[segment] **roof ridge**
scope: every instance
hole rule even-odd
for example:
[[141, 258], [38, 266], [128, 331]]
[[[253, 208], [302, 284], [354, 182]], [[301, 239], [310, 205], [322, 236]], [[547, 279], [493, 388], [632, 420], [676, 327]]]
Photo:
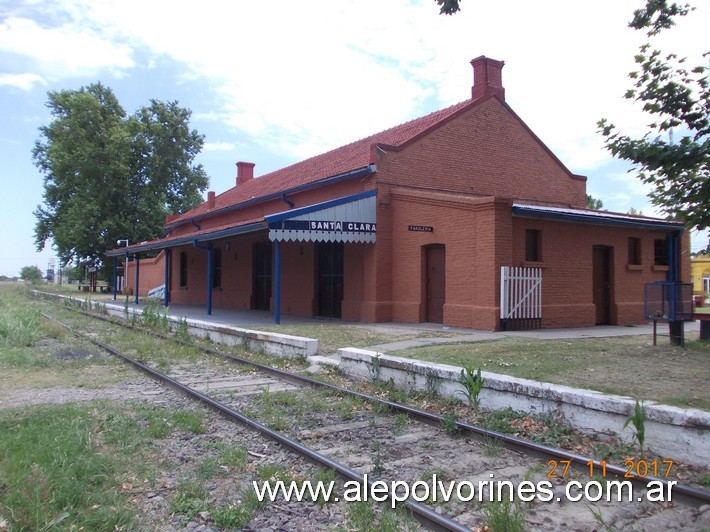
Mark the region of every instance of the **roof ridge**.
[[[366, 141], [404, 127], [413, 125], [415, 122], [424, 121], [437, 114], [443, 114], [448, 111], [452, 113], [474, 100], [468, 99], [438, 110], [433, 111], [423, 116], [417, 117], [366, 136], [360, 138], [301, 160], [257, 177], [262, 178], [289, 168], [298, 164], [302, 164], [337, 151]], [[415, 136], [417, 134], [412, 134], [411, 137]], [[404, 140], [398, 144], [404, 143]], [[431, 125], [437, 124], [435, 122]]]
[[196, 217], [202, 217], [213, 211], [219, 211], [231, 205], [238, 205], [246, 199], [254, 199], [287, 190], [291, 187], [307, 183], [313, 183], [372, 164], [370, 152], [370, 147], [375, 143], [393, 147], [403, 146], [464, 108], [470, 104], [478, 103], [486, 98], [465, 100], [377, 132], [267, 173], [230, 188], [215, 196], [217, 203], [213, 209], [207, 208], [205, 202], [184, 213], [180, 214], [165, 226], [174, 227]]

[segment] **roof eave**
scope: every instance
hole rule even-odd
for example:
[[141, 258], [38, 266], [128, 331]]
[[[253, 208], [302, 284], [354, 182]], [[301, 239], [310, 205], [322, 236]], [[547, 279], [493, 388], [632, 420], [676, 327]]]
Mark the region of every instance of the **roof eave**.
[[513, 206], [512, 209], [514, 217], [522, 218], [552, 220], [573, 223], [580, 223], [584, 224], [633, 228], [680, 232], [684, 231], [685, 227], [682, 223], [664, 220], [642, 219], [636, 219], [615, 217], [599, 215], [586, 215], [582, 213], [556, 212], [537, 210], [533, 207], [517, 206]]
[[297, 193], [344, 180], [370, 175], [376, 173], [377, 169], [375, 164], [369, 164], [366, 166], [358, 168], [313, 182], [304, 184], [250, 199], [246, 201], [183, 219], [172, 223], [165, 226], [166, 234], [183, 225], [190, 224], [203, 219], [228, 213], [261, 203], [281, 198], [281, 196]]
[[104, 254], [108, 257], [116, 257], [162, 250], [188, 244], [195, 242], [207, 242], [227, 237], [266, 230], [268, 227], [266, 223], [262, 221], [232, 228], [219, 230], [198, 235], [187, 235], [164, 241], [155, 241], [147, 242], [108, 251]]

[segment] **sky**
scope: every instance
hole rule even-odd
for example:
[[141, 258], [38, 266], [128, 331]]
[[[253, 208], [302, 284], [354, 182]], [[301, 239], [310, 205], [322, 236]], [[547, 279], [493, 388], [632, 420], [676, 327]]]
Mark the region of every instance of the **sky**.
[[[500, 0], [493, 2], [462, 0], [462, 11], [453, 16], [439, 15], [435, 0], [272, 0], [268, 2], [155, 0], [0, 0], [0, 275], [16, 276], [23, 266], [34, 265], [45, 271], [54, 257], [50, 241], [40, 254], [34, 245], [35, 209], [42, 203], [43, 176], [34, 165], [31, 153], [41, 126], [50, 124], [47, 91], [78, 89], [98, 81], [111, 88], [128, 115], [153, 100], [175, 101], [192, 111], [190, 126], [205, 135], [205, 147], [195, 162], [202, 164], [210, 178], [209, 189], [219, 194], [235, 185], [236, 161], [254, 162], [257, 176], [470, 98], [473, 73], [469, 60], [481, 55], [504, 61], [503, 78], [507, 103], [572, 172], [588, 176], [587, 192], [602, 200], [607, 211], [626, 212], [632, 207], [648, 215], [663, 215], [649, 204], [646, 187], [630, 172], [628, 164], [610, 157], [595, 124], [605, 117], [626, 132], [641, 136], [650, 120], [636, 104], [624, 99], [637, 50], [647, 39], [644, 33], [626, 27], [634, 10], [644, 5], [643, 0], [599, 0], [595, 2]], [[701, 54], [708, 49], [707, 29], [710, 25], [710, 2], [695, 1], [697, 9], [655, 43], [664, 50], [688, 57], [692, 64], [702, 64]], [[693, 251], [706, 247], [707, 233], [691, 233]]]

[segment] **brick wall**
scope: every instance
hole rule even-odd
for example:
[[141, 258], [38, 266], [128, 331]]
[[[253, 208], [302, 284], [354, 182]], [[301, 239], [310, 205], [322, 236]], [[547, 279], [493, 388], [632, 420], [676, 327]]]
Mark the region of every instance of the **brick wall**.
[[[665, 239], [667, 233], [653, 230], [616, 228], [602, 226], [513, 218], [513, 260], [511, 266], [538, 266], [543, 268], [543, 327], [556, 327], [594, 326], [595, 322], [595, 307], [593, 303], [593, 264], [592, 255], [594, 246], [609, 246], [612, 255], [611, 322], [618, 325], [637, 324], [645, 321], [643, 315], [644, 283], [666, 280], [667, 267], [654, 266], [654, 239]], [[538, 263], [526, 263], [525, 258], [525, 229], [536, 229], [542, 232], [542, 261]], [[631, 236], [641, 240], [641, 265], [630, 265], [628, 258], [628, 240]]]
[[[543, 327], [594, 326], [595, 312], [592, 290], [592, 247], [609, 246], [613, 261], [611, 320], [619, 324], [642, 322], [643, 283], [666, 279], [664, 269], [653, 265], [653, 241], [666, 235], [660, 232], [512, 218], [512, 201], [585, 207], [585, 180], [571, 174], [505, 104], [490, 98], [404, 148], [379, 156], [377, 176], [359, 180], [350, 180], [288, 196], [297, 208], [377, 187], [377, 244], [345, 244], [343, 318], [347, 320], [419, 322], [427, 320], [425, 270], [427, 246], [444, 245], [446, 274], [444, 325], [489, 329], [499, 328], [500, 266], [533, 265], [543, 267]], [[236, 237], [214, 243], [222, 249], [222, 288], [212, 292], [213, 306], [252, 309], [252, 268], [254, 243], [268, 240], [267, 230], [255, 235]], [[283, 242], [282, 247], [282, 313], [312, 316], [316, 310], [315, 243]], [[173, 251], [171, 271], [171, 298], [174, 303], [206, 304], [207, 253], [185, 245]], [[203, 230], [288, 210], [288, 204], [278, 199], [199, 222]], [[542, 235], [542, 260], [534, 265], [525, 262], [525, 229], [538, 229]], [[628, 266], [628, 237], [640, 238], [643, 256], [639, 266]], [[188, 256], [188, 286], [179, 288], [179, 252]], [[140, 286], [149, 286], [149, 269], [154, 268], [161, 285], [163, 272], [159, 261], [152, 265], [143, 264]], [[195, 227], [187, 225], [173, 231], [173, 237], [191, 232]], [[432, 232], [409, 231], [409, 225], [431, 226]], [[690, 275], [686, 252], [681, 259], [685, 280]], [[689, 247], [687, 234], [683, 240], [683, 251]]]
[[[145, 297], [150, 290], [164, 284], [164, 252], [162, 252], [154, 258], [141, 258], [139, 268], [139, 296]], [[128, 266], [128, 278], [125, 282], [131, 294], [135, 294], [135, 284], [136, 260], [130, 260]]]
[[484, 102], [403, 149], [384, 156], [378, 162], [378, 182], [391, 182], [399, 185], [477, 195], [510, 198], [525, 202], [552, 204], [571, 207], [585, 207], [586, 181], [582, 178], [573, 176], [506, 106], [493, 98]]

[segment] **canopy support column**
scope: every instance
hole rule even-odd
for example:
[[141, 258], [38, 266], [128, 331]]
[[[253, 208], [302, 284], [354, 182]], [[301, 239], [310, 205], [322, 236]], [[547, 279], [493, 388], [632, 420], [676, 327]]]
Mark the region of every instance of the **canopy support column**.
[[281, 262], [280, 243], [279, 239], [274, 241], [275, 261], [274, 295], [274, 323], [278, 326], [280, 323], [280, 310], [281, 303], [280, 299], [281, 277]]
[[114, 257], [113, 264], [113, 301], [116, 301], [117, 297], [117, 257]]
[[138, 305], [139, 303], [139, 283], [140, 263], [140, 259], [138, 255], [135, 255], [136, 268], [135, 277], [135, 304]]

